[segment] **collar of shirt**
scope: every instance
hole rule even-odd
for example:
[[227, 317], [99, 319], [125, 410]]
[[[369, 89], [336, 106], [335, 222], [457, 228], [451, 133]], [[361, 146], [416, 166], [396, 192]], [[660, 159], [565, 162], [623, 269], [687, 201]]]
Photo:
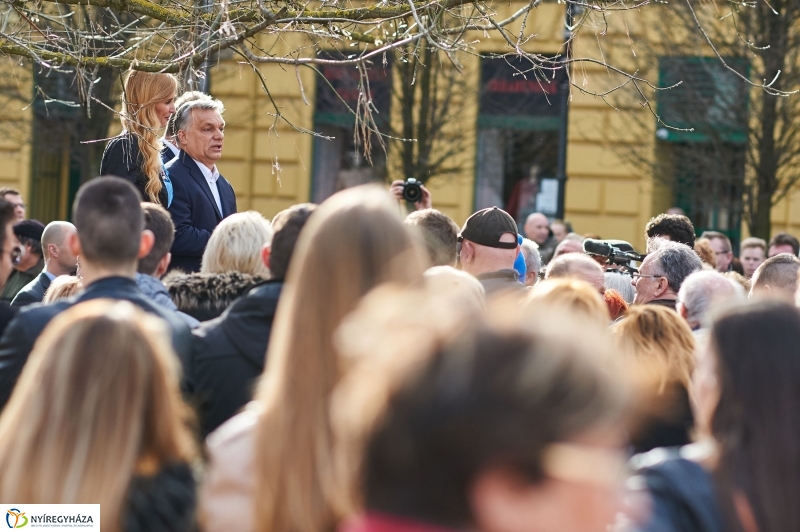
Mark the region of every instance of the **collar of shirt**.
[[179, 155], [180, 151], [178, 147], [169, 141], [165, 138], [162, 138], [161, 141], [165, 146], [169, 147], [173, 154], [175, 156]]
[[194, 159], [194, 161], [200, 169], [207, 182], [212, 183], [216, 183], [220, 175], [217, 169], [216, 165], [214, 165], [213, 169], [210, 169], [205, 165]]

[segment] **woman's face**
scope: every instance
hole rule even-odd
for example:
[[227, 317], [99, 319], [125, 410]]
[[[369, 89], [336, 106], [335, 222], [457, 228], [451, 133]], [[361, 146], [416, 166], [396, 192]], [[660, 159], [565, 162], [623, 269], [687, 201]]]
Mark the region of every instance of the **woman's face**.
[[162, 102], [158, 102], [155, 106], [157, 115], [159, 119], [162, 128], [166, 127], [170, 116], [175, 113], [174, 97], [169, 98], [169, 99]]
[[473, 509], [478, 527], [482, 532], [605, 532], [622, 510], [625, 496], [626, 465], [628, 456], [624, 446], [625, 436], [615, 428], [591, 433], [563, 445], [556, 445], [545, 456], [545, 478], [538, 483], [532, 484], [508, 471], [496, 470], [479, 475], [472, 493]]

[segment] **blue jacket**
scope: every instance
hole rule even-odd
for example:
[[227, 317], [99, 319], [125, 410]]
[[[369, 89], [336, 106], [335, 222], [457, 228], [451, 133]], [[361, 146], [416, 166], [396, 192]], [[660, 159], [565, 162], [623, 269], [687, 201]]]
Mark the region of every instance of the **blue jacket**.
[[154, 303], [142, 293], [133, 279], [122, 277], [109, 277], [98, 280], [87, 286], [83, 292], [73, 298], [58, 301], [49, 305], [36, 304], [22, 309], [9, 324], [0, 340], [0, 412], [6, 404], [36, 340], [52, 319], [65, 310], [82, 302], [101, 298], [128, 301], [147, 312], [158, 316], [166, 321], [172, 334], [172, 345], [183, 366], [184, 381], [182, 387], [186, 393], [194, 389], [187, 376], [191, 374], [188, 367], [192, 345], [192, 337], [189, 328], [175, 312], [171, 312]]
[[176, 230], [174, 243], [171, 250], [172, 258], [170, 269], [180, 269], [187, 272], [199, 271], [203, 253], [212, 232], [222, 219], [237, 212], [235, 192], [229, 182], [221, 174], [217, 182], [222, 208], [220, 213], [209, 186], [201, 170], [192, 158], [182, 150], [179, 155], [167, 164], [166, 168], [173, 185], [174, 194], [173, 201], [169, 208]]

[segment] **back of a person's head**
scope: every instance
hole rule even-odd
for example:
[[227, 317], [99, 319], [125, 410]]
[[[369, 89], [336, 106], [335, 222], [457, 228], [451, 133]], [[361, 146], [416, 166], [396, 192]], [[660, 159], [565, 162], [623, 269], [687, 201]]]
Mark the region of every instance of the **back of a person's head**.
[[428, 269], [424, 272], [425, 283], [434, 293], [447, 294], [459, 300], [464, 305], [481, 311], [485, 309], [485, 300], [486, 296], [484, 287], [475, 277], [451, 266], [435, 266]]
[[695, 243], [694, 249], [700, 258], [702, 262], [708, 265], [712, 268], [716, 268], [716, 256], [714, 251], [708, 238], [698, 238]]
[[610, 314], [603, 298], [593, 286], [582, 280], [575, 278], [556, 278], [539, 282], [534, 286], [526, 300], [525, 308], [538, 310], [557, 307], [573, 315], [580, 315], [593, 322], [603, 327], [607, 326], [610, 320]]
[[767, 259], [757, 268], [751, 280], [751, 294], [758, 294], [793, 299], [797, 288], [798, 269], [800, 269], [800, 259], [787, 253], [783, 253]]
[[681, 243], [693, 248], [695, 243], [695, 234], [693, 225], [690, 219], [684, 215], [676, 214], [660, 214], [649, 221], [646, 226], [646, 235], [648, 238], [661, 237], [669, 237], [669, 240]]
[[[476, 488], [487, 475], [509, 475], [518, 491], [534, 485], [547, 491], [547, 479], [560, 478], [574, 455], [570, 454], [573, 444], [595, 431], [618, 427], [624, 411], [626, 386], [607, 371], [608, 349], [605, 337], [569, 334], [561, 324], [544, 320], [531, 327], [507, 326], [495, 329], [475, 321], [454, 337], [426, 343], [421, 353], [408, 341], [403, 356], [383, 356], [378, 352], [352, 371], [336, 393], [333, 407], [339, 455], [346, 466], [348, 488], [358, 496], [365, 513], [401, 517], [454, 530], [493, 530], [484, 520], [485, 500], [477, 501]], [[562, 526], [570, 522], [569, 516], [560, 516]]]
[[613, 289], [608, 289], [604, 292], [603, 297], [612, 321], [615, 321], [623, 317], [628, 312], [629, 305], [621, 294], [617, 291]]
[[262, 258], [262, 248], [271, 243], [273, 232], [270, 222], [259, 213], [255, 211], [247, 211], [230, 215], [217, 225], [210, 237], [202, 258], [201, 273], [212, 274], [235, 272], [265, 276], [269, 275], [269, 271]]
[[[332, 480], [324, 455], [310, 451], [329, 448], [328, 400], [341, 371], [333, 343], [334, 331], [344, 317], [370, 289], [384, 282], [407, 284], [422, 279], [420, 255], [398, 213], [396, 203], [381, 187], [366, 185], [339, 192], [321, 204], [300, 234], [275, 319], [264, 373], [255, 396], [265, 409], [256, 432], [259, 448], [283, 448], [282, 452], [262, 453], [256, 464], [257, 520], [265, 530], [318, 529], [332, 527], [334, 518], [330, 508], [320, 504], [322, 487]], [[281, 412], [287, 408], [295, 413], [292, 425], [277, 429], [274, 424], [280, 423]], [[292, 509], [288, 509], [286, 501], [292, 501]]]
[[634, 305], [629, 308], [626, 316], [612, 327], [616, 342], [622, 355], [631, 360], [652, 380], [652, 384], [660, 391], [671, 385], [679, 384], [688, 389], [694, 367], [694, 353], [695, 343], [691, 330], [685, 321], [674, 310], [655, 305]]
[[82, 279], [76, 276], [66, 275], [61, 275], [52, 280], [43, 297], [42, 302], [46, 304], [52, 303], [59, 300], [68, 298], [78, 294], [83, 288]]
[[604, 274], [604, 281], [606, 288], [614, 290], [621, 295], [621, 296], [628, 305], [632, 304], [635, 297], [635, 291], [631, 282], [633, 278], [628, 274], [615, 271], [606, 271]]
[[170, 250], [174, 241], [175, 231], [175, 227], [170, 214], [165, 208], [158, 204], [147, 202], [143, 202], [142, 207], [145, 223], [145, 229], [151, 231], [154, 236], [154, 243], [149, 254], [145, 257], [140, 259], [137, 270], [140, 274], [151, 275], [156, 271], [158, 264], [166, 255]]
[[121, 530], [131, 480], [145, 461], [153, 474], [165, 465], [179, 462], [187, 463], [194, 458], [194, 443], [188, 427], [188, 410], [180, 395], [177, 359], [169, 344], [169, 334], [162, 320], [146, 314], [130, 303], [96, 300], [75, 306], [56, 317], [38, 339], [0, 420], [0, 499], [30, 503], [99, 503], [102, 507], [102, 530]]
[[678, 295], [679, 305], [685, 308], [686, 320], [691, 324], [702, 325], [713, 305], [738, 297], [744, 297], [744, 290], [735, 282], [717, 271], [709, 270], [695, 272], [688, 276], [682, 285]]
[[520, 246], [520, 251], [524, 257], [527, 271], [529, 275], [533, 272], [538, 278], [542, 265], [541, 254], [537, 243], [527, 238], [523, 238], [522, 244]]
[[273, 279], [283, 280], [286, 276], [300, 233], [310, 216], [316, 210], [317, 205], [309, 203], [295, 205], [276, 214], [272, 221], [272, 227], [274, 232], [271, 246], [270, 265], [270, 272]]
[[[797, 415], [797, 406], [800, 402], [800, 350], [800, 313], [791, 305], [782, 301], [764, 300], [732, 308], [715, 320], [711, 332], [709, 351], [704, 356], [713, 358], [713, 362], [701, 360], [701, 367], [714, 366], [712, 381], [718, 398], [712, 408], [702, 409], [711, 414], [709, 419], [703, 420], [717, 445], [719, 458], [714, 477], [726, 523], [739, 523], [737, 494], [745, 494], [759, 530], [800, 530], [800, 506], [796, 505], [800, 492], [800, 482], [795, 461], [800, 452], [800, 422]], [[729, 526], [730, 531], [739, 527]]]
[[81, 261], [88, 261], [101, 266], [110, 267], [133, 266], [137, 259], [141, 243], [144, 220], [139, 194], [132, 184], [123, 179], [114, 177], [104, 177], [90, 181], [79, 189], [73, 205], [73, 216], [81, 250]]
[[800, 253], [800, 242], [797, 238], [792, 235], [788, 233], [783, 232], [775, 235], [769, 242], [768, 249], [774, 246], [791, 246], [793, 250], [793, 254], [796, 256]]
[[580, 275], [576, 272], [587, 271], [598, 271], [602, 273], [602, 269], [596, 261], [581, 253], [569, 253], [555, 258], [549, 263], [546, 270], [545, 279], [576, 277]]
[[460, 228], [445, 214], [435, 209], [425, 209], [410, 213], [404, 220], [405, 224], [417, 229], [429, 257], [431, 266], [451, 266], [455, 264], [457, 249], [457, 238]]

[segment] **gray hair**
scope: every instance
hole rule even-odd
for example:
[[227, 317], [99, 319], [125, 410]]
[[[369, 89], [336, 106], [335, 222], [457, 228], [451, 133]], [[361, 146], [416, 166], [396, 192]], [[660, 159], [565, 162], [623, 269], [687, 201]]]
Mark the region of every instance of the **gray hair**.
[[619, 293], [628, 305], [631, 305], [635, 297], [635, 290], [631, 282], [632, 280], [631, 276], [628, 274], [615, 271], [608, 271], [604, 273], [605, 288], [612, 289]]
[[714, 270], [704, 270], [693, 273], [686, 278], [679, 291], [678, 299], [687, 312], [686, 319], [690, 324], [702, 324], [713, 303], [739, 297], [743, 298], [745, 294], [742, 286]]
[[656, 249], [648, 256], [657, 264], [662, 274], [667, 278], [669, 287], [673, 292], [678, 293], [684, 281], [688, 276], [702, 268], [702, 261], [694, 250], [684, 244], [665, 240], [658, 243]]
[[224, 112], [224, 107], [221, 101], [212, 98], [189, 101], [181, 105], [177, 110], [174, 116], [174, 131], [176, 132], [187, 129], [191, 123], [194, 109], [204, 110], [216, 110], [221, 116]]
[[538, 277], [538, 275], [542, 265], [541, 255], [539, 251], [539, 246], [532, 240], [524, 238], [521, 247], [521, 251], [523, 255], [528, 273], [535, 272]]
[[571, 277], [575, 277], [574, 272], [578, 270], [593, 270], [602, 271], [602, 268], [596, 261], [581, 253], [569, 253], [555, 258], [548, 265], [545, 276], [546, 279]]

